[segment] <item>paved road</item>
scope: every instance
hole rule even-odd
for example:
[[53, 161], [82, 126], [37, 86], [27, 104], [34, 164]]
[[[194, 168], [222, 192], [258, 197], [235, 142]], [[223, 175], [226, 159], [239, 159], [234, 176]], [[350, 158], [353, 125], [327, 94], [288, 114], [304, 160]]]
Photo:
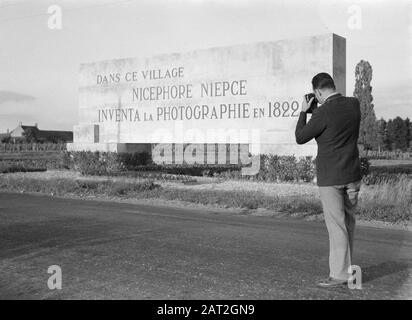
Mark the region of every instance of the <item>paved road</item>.
[[[326, 276], [328, 271], [327, 262], [328, 243], [326, 229], [323, 223], [297, 220], [218, 213], [210, 211], [187, 210], [121, 203], [63, 199], [41, 196], [18, 194], [0, 194], [0, 298], [57, 299], [107, 298], [148, 299], [294, 299], [371, 299], [412, 298], [412, 235], [408, 232], [361, 227], [357, 231], [355, 262], [363, 269], [363, 290], [351, 290], [344, 288], [331, 290], [319, 289], [315, 286], [317, 280]], [[59, 265], [62, 269], [63, 281], [62, 290], [49, 290], [47, 286], [47, 268], [51, 265]]]

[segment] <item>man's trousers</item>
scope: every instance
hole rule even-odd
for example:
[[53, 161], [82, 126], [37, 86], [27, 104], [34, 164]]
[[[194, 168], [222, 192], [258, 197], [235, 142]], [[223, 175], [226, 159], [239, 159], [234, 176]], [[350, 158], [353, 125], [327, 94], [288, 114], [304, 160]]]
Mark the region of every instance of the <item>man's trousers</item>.
[[329, 186], [319, 187], [320, 195], [326, 224], [329, 235], [329, 257], [330, 277], [341, 280], [348, 280], [350, 273], [350, 267], [352, 263], [353, 244], [354, 238], [354, 232], [356, 221], [355, 215], [361, 181], [350, 183], [345, 185]]

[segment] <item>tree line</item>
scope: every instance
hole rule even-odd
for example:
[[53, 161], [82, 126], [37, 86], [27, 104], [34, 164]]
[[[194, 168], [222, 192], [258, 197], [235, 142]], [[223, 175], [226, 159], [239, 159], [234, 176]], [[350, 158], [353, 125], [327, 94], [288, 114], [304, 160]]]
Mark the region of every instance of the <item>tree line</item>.
[[390, 151], [394, 151], [398, 150], [405, 151], [411, 150], [412, 146], [412, 124], [409, 118], [404, 119], [398, 116], [387, 121], [382, 118], [377, 121], [374, 109], [371, 81], [372, 79], [372, 68], [369, 62], [361, 60], [357, 65], [355, 69], [355, 82], [354, 97], [358, 98], [360, 102], [361, 116], [361, 121], [360, 125], [359, 138], [358, 142], [367, 150]]

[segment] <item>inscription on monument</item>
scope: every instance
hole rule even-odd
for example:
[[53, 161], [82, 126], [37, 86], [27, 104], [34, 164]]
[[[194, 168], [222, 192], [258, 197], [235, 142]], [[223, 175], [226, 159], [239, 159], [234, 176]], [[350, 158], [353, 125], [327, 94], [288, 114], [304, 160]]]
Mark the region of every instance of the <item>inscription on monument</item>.
[[[200, 50], [184, 53], [164, 54], [143, 58], [119, 59], [83, 64], [80, 68], [79, 107], [79, 125], [74, 128], [76, 141], [68, 149], [108, 150], [108, 145], [120, 144], [197, 143], [216, 143], [259, 144], [261, 153], [312, 155], [317, 151], [314, 143], [297, 148], [294, 136], [294, 131], [303, 94], [311, 91], [310, 81], [314, 74], [324, 71], [333, 75], [339, 91], [345, 94], [345, 39], [332, 34], [310, 37]], [[84, 137], [83, 134], [98, 132], [98, 137]], [[99, 130], [81, 128], [98, 125]], [[98, 145], [91, 145], [89, 141], [98, 141]]]

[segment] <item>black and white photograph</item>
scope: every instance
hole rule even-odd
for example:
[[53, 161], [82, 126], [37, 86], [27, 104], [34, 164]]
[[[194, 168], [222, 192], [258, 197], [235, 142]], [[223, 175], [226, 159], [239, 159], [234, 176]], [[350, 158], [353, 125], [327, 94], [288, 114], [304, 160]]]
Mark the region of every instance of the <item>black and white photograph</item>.
[[0, 0], [0, 300], [131, 300], [143, 302], [149, 318], [188, 318], [253, 317], [264, 319], [259, 303], [293, 300], [412, 300], [412, 0]]

